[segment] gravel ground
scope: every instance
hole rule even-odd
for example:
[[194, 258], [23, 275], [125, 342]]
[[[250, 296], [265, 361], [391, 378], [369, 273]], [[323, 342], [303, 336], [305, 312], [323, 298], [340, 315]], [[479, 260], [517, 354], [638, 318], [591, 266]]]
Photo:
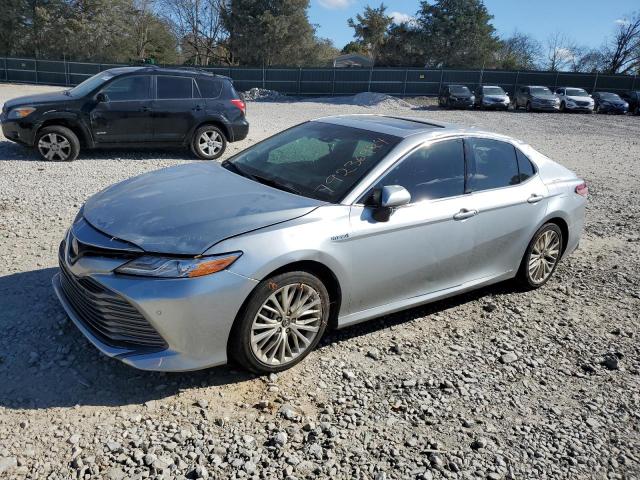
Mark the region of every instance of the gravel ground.
[[[462, 478], [517, 479], [640, 478], [640, 357], [638, 317], [640, 310], [640, 118], [633, 117], [457, 111], [440, 111], [428, 105], [413, 109], [385, 101], [383, 107], [359, 107], [347, 99], [248, 103], [251, 131], [247, 140], [231, 145], [229, 154], [301, 120], [332, 114], [371, 112], [416, 116], [479, 126], [522, 139], [583, 176], [591, 185], [586, 230], [579, 250], [561, 263], [554, 278], [541, 290], [523, 293], [507, 283], [328, 334], [319, 348], [297, 367], [276, 376], [257, 377], [227, 366], [189, 374], [142, 373], [98, 354], [67, 319], [51, 288], [58, 244], [84, 199], [111, 183], [151, 170], [194, 160], [184, 150], [82, 152], [80, 160], [70, 163], [39, 162], [34, 152], [0, 139], [0, 478], [324, 478], [403, 479]], [[8, 98], [53, 88], [0, 85], [0, 104]]]

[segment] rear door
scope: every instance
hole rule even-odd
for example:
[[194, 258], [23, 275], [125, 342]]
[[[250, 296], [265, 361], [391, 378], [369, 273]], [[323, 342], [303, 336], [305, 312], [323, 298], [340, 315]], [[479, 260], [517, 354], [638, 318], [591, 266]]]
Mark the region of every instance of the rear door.
[[200, 115], [204, 114], [204, 100], [200, 98], [195, 81], [190, 76], [166, 75], [155, 75], [156, 93], [152, 106], [153, 114], [152, 120], [153, 130], [153, 138], [155, 142], [168, 142], [175, 143], [184, 141], [187, 134], [195, 124]]
[[97, 103], [89, 115], [93, 135], [97, 143], [147, 142], [152, 140], [151, 110], [152, 96], [152, 77], [148, 75], [135, 75], [114, 79], [98, 92], [105, 95], [106, 101]]
[[465, 152], [467, 160], [467, 189], [471, 197], [469, 203], [478, 213], [474, 223], [474, 249], [468, 264], [469, 273], [476, 279], [491, 278], [499, 276], [518, 268], [520, 261], [536, 227], [546, 214], [548, 191], [529, 159], [510, 143], [492, 139], [471, 137], [465, 139]]

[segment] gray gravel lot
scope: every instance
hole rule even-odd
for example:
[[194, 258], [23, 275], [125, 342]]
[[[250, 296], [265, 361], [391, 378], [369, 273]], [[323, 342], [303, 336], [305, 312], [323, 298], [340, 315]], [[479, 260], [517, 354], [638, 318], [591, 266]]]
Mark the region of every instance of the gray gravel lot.
[[[562, 262], [554, 278], [540, 290], [525, 293], [507, 283], [328, 334], [320, 348], [299, 365], [277, 376], [257, 377], [227, 366], [189, 374], [160, 374], [137, 371], [99, 354], [67, 320], [50, 287], [58, 244], [82, 203], [95, 192], [115, 182], [148, 171], [194, 160], [183, 150], [85, 151], [72, 163], [49, 163], [38, 160], [34, 152], [0, 139], [0, 477], [17, 478], [359, 478], [386, 479], [479, 478], [500, 479], [601, 478], [640, 479], [640, 159], [640, 117], [508, 112], [444, 111], [429, 107], [413, 109], [388, 102], [381, 106], [361, 107], [346, 99], [248, 103], [249, 139], [230, 145], [229, 154], [300, 121], [320, 116], [356, 112], [408, 115], [478, 126], [519, 138], [586, 178], [590, 187], [586, 229], [580, 249]], [[12, 97], [54, 88], [0, 84], [0, 104]]]

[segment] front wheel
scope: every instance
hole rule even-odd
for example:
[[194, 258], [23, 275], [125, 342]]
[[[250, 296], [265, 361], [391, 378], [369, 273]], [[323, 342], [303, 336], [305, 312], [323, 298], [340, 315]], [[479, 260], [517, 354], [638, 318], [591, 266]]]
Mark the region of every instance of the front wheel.
[[560, 112], [565, 112], [566, 108], [565, 102], [562, 102], [560, 106]]
[[528, 112], [532, 112], [532, 107], [530, 102], [527, 102], [526, 105], [525, 110]]
[[326, 328], [329, 317], [330, 301], [328, 292], [321, 280], [307, 272], [297, 271], [276, 275], [261, 282], [254, 291], [240, 313], [232, 332], [229, 344], [229, 353], [240, 364], [250, 370], [259, 373], [266, 373], [282, 371], [298, 363], [312, 351], [320, 340]]
[[213, 125], [205, 125], [198, 128], [194, 133], [191, 144], [191, 151], [199, 158], [205, 160], [213, 160], [219, 158], [224, 152], [227, 145], [227, 141], [222, 131], [217, 127]]
[[80, 150], [80, 145], [79, 140], [73, 131], [65, 127], [56, 125], [43, 127], [37, 134], [35, 144], [38, 151], [42, 159], [49, 161], [71, 161], [76, 159]]
[[533, 289], [538, 288], [545, 284], [550, 278], [554, 272], [558, 264], [561, 257], [563, 241], [562, 232], [556, 224], [552, 223], [547, 223], [540, 228], [536, 233], [528, 246], [522, 261], [517, 277], [521, 284]]

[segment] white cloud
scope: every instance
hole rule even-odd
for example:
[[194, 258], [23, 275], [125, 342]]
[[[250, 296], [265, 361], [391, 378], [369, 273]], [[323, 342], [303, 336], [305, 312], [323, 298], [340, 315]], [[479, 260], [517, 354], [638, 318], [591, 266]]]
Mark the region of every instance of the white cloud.
[[319, 4], [323, 7], [329, 9], [344, 9], [348, 7], [352, 4], [354, 0], [319, 0]]
[[391, 12], [390, 12], [389, 16], [391, 16], [393, 20], [393, 23], [398, 24], [405, 23], [411, 23], [415, 20], [414, 19], [411, 15], [405, 13], [395, 11]]

